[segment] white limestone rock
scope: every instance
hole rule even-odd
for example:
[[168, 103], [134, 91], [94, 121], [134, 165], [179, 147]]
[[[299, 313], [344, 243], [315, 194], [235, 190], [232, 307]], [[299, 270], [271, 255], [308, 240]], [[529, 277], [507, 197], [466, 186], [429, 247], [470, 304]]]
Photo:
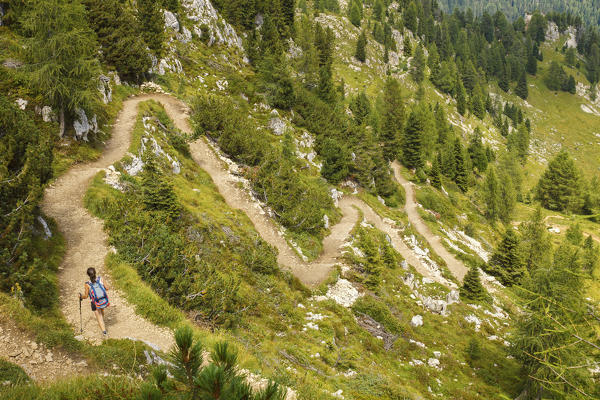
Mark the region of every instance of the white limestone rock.
[[113, 165], [111, 165], [103, 171], [105, 171], [105, 173], [104, 182], [110, 186], [120, 191], [124, 191], [124, 188], [120, 180], [121, 176], [121, 173], [115, 169]]
[[95, 115], [89, 120], [84, 110], [78, 107], [75, 111], [77, 115], [77, 119], [73, 122], [73, 126], [75, 131], [76, 139], [81, 140], [88, 141], [88, 135], [90, 132], [97, 133], [98, 131], [98, 125], [96, 115]]
[[559, 39], [560, 34], [558, 28], [557, 24], [553, 22], [549, 22], [548, 25], [545, 36], [545, 41], [551, 43], [552, 43]]
[[221, 18], [209, 0], [183, 0], [182, 4], [186, 13], [188, 18], [195, 23], [194, 32], [200, 36], [206, 32], [201, 32], [201, 26], [206, 25], [209, 29], [209, 36], [208, 45], [218, 44], [216, 45], [225, 45], [231, 47], [235, 47], [243, 51], [242, 39], [237, 34], [235, 30], [231, 25]]
[[176, 16], [171, 12], [167, 10], [164, 10], [165, 29], [171, 29], [175, 31], [175, 32], [179, 32], [180, 28], [179, 23]]
[[101, 94], [102, 94], [103, 98], [103, 104], [107, 104], [112, 101], [112, 88], [110, 84], [111, 78], [105, 75], [100, 75], [99, 79], [98, 80], [98, 89]]
[[49, 106], [46, 106], [42, 107], [41, 112], [42, 118], [44, 122], [52, 122], [57, 120], [56, 116], [51, 107]]
[[21, 110], [25, 110], [28, 103], [28, 101], [24, 99], [20, 98], [19, 98], [14, 101]]
[[52, 233], [47, 223], [41, 215], [38, 215], [37, 217], [37, 221], [41, 224], [44, 232], [45, 238], [46, 240], [52, 237]]
[[419, 327], [423, 325], [423, 317], [420, 315], [416, 315], [412, 317], [411, 321], [411, 325], [414, 327]]

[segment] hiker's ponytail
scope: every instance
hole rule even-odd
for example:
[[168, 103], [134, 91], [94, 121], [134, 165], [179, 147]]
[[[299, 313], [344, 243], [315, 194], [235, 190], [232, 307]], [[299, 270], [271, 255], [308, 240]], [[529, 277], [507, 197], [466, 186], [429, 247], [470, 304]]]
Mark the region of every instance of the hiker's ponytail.
[[95, 283], [96, 281], [96, 272], [95, 268], [91, 267], [87, 269], [87, 275], [89, 276], [91, 283]]

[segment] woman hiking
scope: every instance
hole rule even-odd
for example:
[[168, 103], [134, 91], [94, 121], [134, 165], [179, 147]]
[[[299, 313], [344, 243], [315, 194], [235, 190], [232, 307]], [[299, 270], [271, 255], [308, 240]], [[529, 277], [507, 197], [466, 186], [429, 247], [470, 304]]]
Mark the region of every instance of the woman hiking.
[[86, 282], [84, 288], [84, 296], [80, 292], [79, 295], [80, 301], [89, 297], [91, 301], [91, 310], [95, 313], [98, 324], [105, 338], [107, 337], [107, 332], [104, 321], [104, 309], [110, 305], [107, 294], [108, 286], [103, 282], [101, 277], [97, 277], [95, 268], [91, 267], [87, 269], [87, 274], [90, 280], [91, 281]]

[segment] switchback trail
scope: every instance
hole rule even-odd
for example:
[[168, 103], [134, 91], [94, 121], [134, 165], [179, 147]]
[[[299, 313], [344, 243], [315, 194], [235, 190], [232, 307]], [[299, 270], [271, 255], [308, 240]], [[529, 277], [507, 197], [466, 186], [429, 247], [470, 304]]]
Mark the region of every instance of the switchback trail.
[[[66, 252], [59, 274], [61, 308], [67, 320], [75, 329], [79, 330], [79, 307], [77, 294], [83, 290], [83, 285], [86, 280], [85, 270], [92, 265], [110, 284], [110, 277], [104, 267], [104, 260], [109, 251], [102, 221], [90, 215], [84, 206], [83, 199], [90, 181], [98, 172], [123, 158], [130, 145], [131, 133], [136, 123], [139, 103], [148, 100], [160, 101], [178, 129], [190, 134], [191, 130], [188, 120], [189, 109], [184, 103], [171, 96], [163, 94], [147, 94], [125, 100], [103, 154], [97, 161], [74, 166], [46, 189], [42, 208], [45, 213], [55, 219], [66, 241]], [[342, 253], [341, 249], [352, 229], [359, 220], [359, 209], [363, 214], [364, 218], [378, 229], [388, 234], [395, 249], [424, 276], [440, 281], [439, 273], [430, 270], [402, 240], [392, 220], [383, 219], [361, 200], [352, 196], [346, 196], [338, 202], [343, 215], [339, 223], [331, 227], [331, 233], [324, 239], [322, 255], [312, 263], [305, 262], [292, 250], [273, 222], [238, 184], [224, 167], [224, 163], [218, 157], [203, 138], [190, 144], [193, 159], [209, 174], [228, 205], [246, 213], [263, 239], [278, 249], [278, 261], [283, 267], [288, 269], [305, 284], [313, 287], [324, 281]], [[157, 326], [136, 315], [134, 307], [127, 302], [122, 294], [113, 289], [109, 293], [111, 305], [106, 314], [107, 326], [111, 338], [133, 338], [151, 343], [166, 351], [173, 342], [171, 331]], [[84, 305], [84, 338], [97, 342], [102, 338], [87, 300]], [[431, 232], [423, 234], [446, 261], [453, 272], [461, 278], [464, 274], [462, 264], [457, 268], [452, 262], [448, 262], [448, 253], [435, 236]], [[412, 222], [422, 234], [418, 221], [408, 205], [414, 203], [410, 194], [411, 190], [407, 188], [407, 211]]]
[[418, 212], [413, 184], [404, 178], [401, 173], [401, 168], [397, 161], [392, 163], [392, 167], [396, 180], [404, 187], [406, 194], [406, 199], [405, 210], [409, 220], [419, 234], [425, 238], [435, 253], [439, 255], [444, 260], [452, 274], [461, 282], [468, 271], [467, 267], [445, 248], [440, 237], [432, 232], [420, 216]]
[[[126, 99], [112, 129], [112, 135], [99, 159], [90, 163], [75, 165], [61, 176], [46, 189], [42, 206], [43, 212], [55, 220], [66, 241], [66, 252], [59, 270], [60, 302], [62, 311], [67, 320], [79, 334], [80, 321], [78, 293], [83, 292], [87, 267], [93, 267], [110, 284], [111, 279], [104, 267], [104, 260], [109, 251], [102, 220], [94, 217], [85, 209], [83, 199], [92, 178], [101, 170], [122, 159], [129, 147], [131, 136], [137, 117], [139, 103], [146, 100], [153, 99], [160, 101], [174, 118], [183, 115], [179, 103], [169, 96], [152, 94]], [[173, 344], [172, 333], [168, 329], [160, 328], [137, 315], [133, 308], [119, 291], [113, 289], [108, 292], [111, 305], [106, 312], [106, 324], [110, 338], [133, 338], [151, 343], [166, 351]], [[97, 343], [101, 339], [101, 334], [94, 316], [90, 309], [90, 300], [83, 300], [83, 338]]]

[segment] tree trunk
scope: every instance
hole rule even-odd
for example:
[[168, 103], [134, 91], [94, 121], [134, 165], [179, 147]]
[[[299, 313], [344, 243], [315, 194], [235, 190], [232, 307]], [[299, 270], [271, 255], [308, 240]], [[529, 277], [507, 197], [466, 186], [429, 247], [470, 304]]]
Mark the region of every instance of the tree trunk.
[[60, 107], [59, 116], [59, 136], [61, 139], [64, 135], [65, 131], [65, 113], [64, 106], [62, 106]]

